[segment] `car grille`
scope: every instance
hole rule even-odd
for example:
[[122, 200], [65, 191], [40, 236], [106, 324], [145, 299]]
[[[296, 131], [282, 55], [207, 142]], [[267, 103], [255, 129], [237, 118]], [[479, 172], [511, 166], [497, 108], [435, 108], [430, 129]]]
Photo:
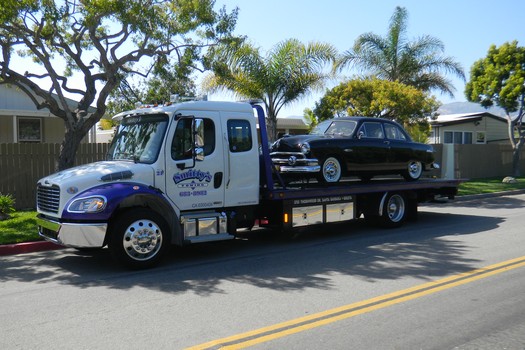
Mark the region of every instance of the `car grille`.
[[37, 206], [40, 210], [57, 214], [58, 212], [60, 201], [60, 189], [58, 186], [54, 185], [50, 187], [46, 186], [43, 186], [39, 184], [37, 188]]

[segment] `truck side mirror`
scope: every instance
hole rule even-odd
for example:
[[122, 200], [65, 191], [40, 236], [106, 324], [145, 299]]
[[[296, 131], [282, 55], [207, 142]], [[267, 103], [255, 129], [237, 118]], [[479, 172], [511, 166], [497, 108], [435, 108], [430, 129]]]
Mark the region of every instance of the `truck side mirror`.
[[195, 148], [200, 148], [204, 147], [204, 123], [203, 119], [194, 119], [194, 131], [193, 129], [194, 135]]
[[204, 159], [204, 149], [201, 147], [196, 147], [195, 150], [195, 160], [198, 161], [203, 161]]
[[203, 161], [204, 159], [204, 120], [202, 119], [196, 119], [198, 118], [194, 119], [194, 126], [193, 130], [194, 138], [194, 156], [196, 161]]

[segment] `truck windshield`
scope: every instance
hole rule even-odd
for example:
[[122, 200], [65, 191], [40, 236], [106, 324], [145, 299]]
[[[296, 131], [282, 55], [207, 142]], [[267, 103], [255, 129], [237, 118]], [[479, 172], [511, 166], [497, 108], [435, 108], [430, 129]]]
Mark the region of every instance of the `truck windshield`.
[[136, 162], [152, 164], [156, 161], [163, 141], [168, 122], [168, 116], [164, 114], [155, 114], [153, 115], [141, 115], [124, 118], [120, 124], [109, 148], [107, 156], [107, 160], [130, 160]]

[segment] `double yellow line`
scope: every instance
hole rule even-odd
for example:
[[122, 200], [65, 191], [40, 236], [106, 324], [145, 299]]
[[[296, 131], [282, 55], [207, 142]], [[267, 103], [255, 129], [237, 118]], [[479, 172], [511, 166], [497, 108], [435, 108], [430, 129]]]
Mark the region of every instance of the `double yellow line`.
[[212, 341], [188, 348], [188, 350], [223, 349], [241, 349], [258, 344], [332, 323], [410, 300], [485, 278], [510, 270], [525, 266], [525, 256], [509, 260], [503, 262], [420, 285], [370, 299], [336, 308], [251, 331]]

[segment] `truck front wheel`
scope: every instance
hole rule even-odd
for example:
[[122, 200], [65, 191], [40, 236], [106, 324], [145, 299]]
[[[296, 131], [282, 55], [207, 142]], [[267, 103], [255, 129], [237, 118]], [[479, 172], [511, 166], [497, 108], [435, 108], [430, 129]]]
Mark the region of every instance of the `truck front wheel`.
[[116, 260], [132, 268], [145, 268], [154, 266], [160, 262], [169, 244], [169, 232], [168, 227], [164, 219], [155, 212], [148, 209], [138, 208], [122, 213], [116, 220], [113, 229], [110, 233], [109, 246], [111, 253]]

